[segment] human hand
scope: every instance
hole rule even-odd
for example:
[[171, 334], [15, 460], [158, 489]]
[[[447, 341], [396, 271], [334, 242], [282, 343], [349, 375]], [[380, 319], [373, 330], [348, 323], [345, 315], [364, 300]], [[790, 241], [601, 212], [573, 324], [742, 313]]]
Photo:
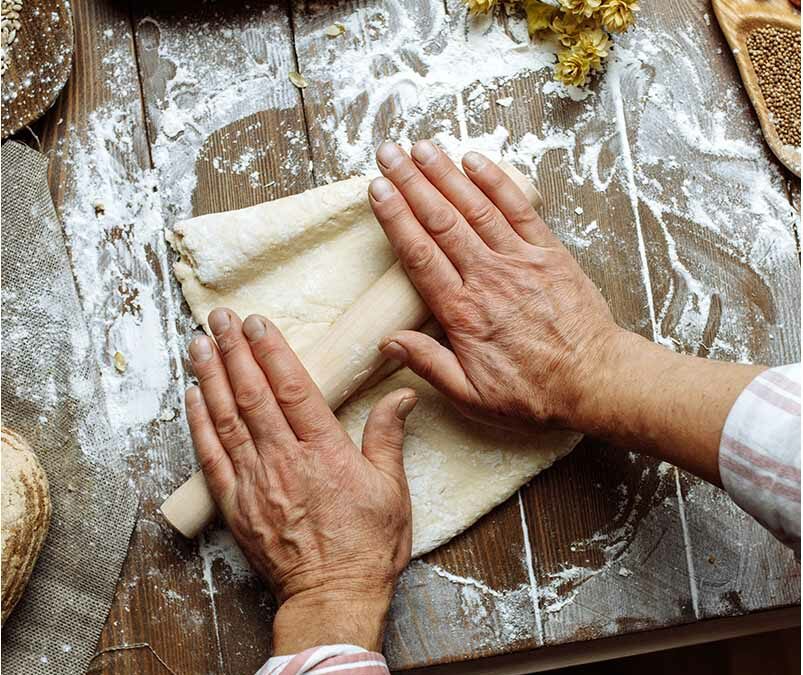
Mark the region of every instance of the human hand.
[[385, 177], [372, 181], [369, 202], [409, 276], [447, 334], [451, 350], [423, 333], [405, 330], [389, 336], [379, 345], [384, 354], [405, 364], [454, 401], [458, 408], [470, 417], [506, 427], [556, 426], [584, 430], [583, 401], [598, 385], [598, 374], [610, 342], [625, 332], [616, 325], [602, 295], [557, 238], [550, 231], [512, 180], [495, 163], [472, 151], [463, 158], [464, 175], [430, 140], [416, 143], [410, 157], [393, 143], [384, 143], [377, 152], [378, 166]]
[[197, 455], [209, 489], [226, 522], [253, 568], [271, 584], [281, 605], [274, 621], [274, 653], [294, 653], [316, 644], [349, 643], [379, 650], [383, 626], [397, 576], [409, 561], [411, 550], [411, 505], [402, 459], [404, 421], [417, 402], [414, 390], [402, 389], [385, 396], [374, 408], [365, 425], [362, 454], [337, 421], [300, 361], [274, 325], [260, 316], [250, 316], [243, 322], [230, 310], [216, 309], [210, 314], [208, 324], [218, 343], [202, 335], [191, 342], [190, 356], [201, 387], [191, 387], [186, 394], [187, 415]]

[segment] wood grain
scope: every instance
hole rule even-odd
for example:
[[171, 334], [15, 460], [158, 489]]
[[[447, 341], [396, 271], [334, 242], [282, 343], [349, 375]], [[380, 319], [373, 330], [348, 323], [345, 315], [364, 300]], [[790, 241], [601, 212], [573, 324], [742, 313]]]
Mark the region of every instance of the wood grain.
[[[648, 272], [653, 281], [653, 306], [669, 308], [660, 323], [660, 338], [669, 338], [679, 351], [726, 360], [746, 360], [775, 366], [800, 360], [800, 327], [798, 309], [800, 301], [800, 264], [791, 233], [780, 231], [769, 241], [752, 240], [757, 223], [746, 196], [711, 198], [711, 209], [725, 203], [729, 227], [718, 232], [673, 214], [658, 214], [643, 201], [638, 206], [647, 247]], [[746, 613], [762, 607], [778, 607], [800, 602], [799, 569], [790, 551], [733, 504], [720, 490], [678, 471], [678, 488], [682, 497], [691, 580], [696, 588], [696, 615], [701, 618]], [[697, 18], [708, 9], [702, 0], [673, 0], [653, 7], [655, 22], [687, 21], [691, 40], [700, 45], [716, 76], [711, 78], [711, 100], [725, 100], [732, 95], [729, 85], [739, 77], [728, 52], [720, 49], [718, 32]], [[758, 154], [749, 160], [733, 160], [732, 166], [770, 179], [780, 192], [788, 175], [765, 145], [758, 144]], [[736, 139], [749, 139], [756, 129], [755, 118], [748, 99], [740, 87], [727, 130]], [[703, 151], [689, 150], [687, 160], [698, 166], [707, 192], [732, 195], [728, 177], [721, 177]], [[702, 335], [683, 328], [685, 314], [694, 305], [709, 307]], [[659, 166], [639, 166], [635, 167], [646, 179], [671, 184], [671, 172]], [[629, 140], [635, 147], [638, 114], [626, 114]], [[681, 192], [675, 197], [679, 212], [688, 211], [689, 194]]]
[[[134, 532], [113, 605], [97, 649], [102, 649], [130, 642], [146, 642], [178, 672], [200, 672], [219, 660], [214, 626], [206, 620], [193, 620], [192, 616], [205, 616], [209, 606], [201, 560], [180, 541], [173, 542], [171, 531], [153, 520], [156, 500], [164, 488], [159, 481], [170, 472], [185, 466], [187, 444], [185, 426], [180, 418], [172, 421], [154, 421], [143, 435], [131, 436], [130, 447], [132, 483], [141, 496], [141, 514]], [[77, 201], [85, 198], [76, 181], [83, 170], [92, 171], [96, 168], [83, 164], [90, 161], [84, 149], [98, 132], [92, 121], [118, 115], [131, 145], [110, 143], [120, 181], [135, 183], [150, 169], [149, 146], [146, 138], [130, 16], [126, 7], [113, 2], [78, 1], [72, 4], [78, 29], [76, 33], [75, 72], [41, 129], [43, 150], [51, 155], [50, 180], [57, 209], [65, 213], [93, 207]], [[155, 284], [169, 283], [158, 255], [167, 253], [156, 240], [147, 259], [129, 259], [126, 247], [115, 247], [108, 264], [120, 272], [120, 283], [111, 290], [106, 303], [109, 320], [126, 311], [125, 280], [146, 277]], [[109, 652], [92, 663], [95, 671], [158, 673], [165, 672], [148, 650]], [[173, 362], [170, 371], [175, 374], [172, 397], [164, 402], [165, 409], [178, 410], [181, 387], [180, 366]], [[133, 225], [121, 222], [116, 230], [122, 242]], [[165, 337], [176, 331], [168, 323], [169, 313], [163, 313]]]
[[[537, 583], [541, 593], [539, 605], [545, 643], [556, 644], [594, 638], [692, 619], [690, 591], [686, 574], [683, 541], [671, 475], [650, 460], [587, 438], [573, 454], [531, 482], [522, 492]], [[616, 179], [601, 193], [589, 182], [572, 186], [572, 172], [585, 143], [603, 139], [599, 173], [613, 171], [621, 149], [614, 116], [606, 113], [614, 102], [606, 99], [598, 104], [604, 110], [580, 128], [572, 155], [557, 149], [541, 156], [534, 178], [546, 196], [545, 220], [565, 243], [608, 300], [618, 324], [651, 338], [651, 326], [630, 197]], [[551, 74], [542, 72], [502, 86], [494, 94], [494, 98], [513, 97], [512, 107], [492, 106], [468, 132], [478, 135], [500, 123], [510, 130], [512, 143], [529, 133], [540, 133], [545, 123], [555, 128], [575, 128], [586, 113], [585, 104], [543, 95], [543, 86]], [[589, 246], [582, 233], [590, 223], [597, 223], [593, 243]]]

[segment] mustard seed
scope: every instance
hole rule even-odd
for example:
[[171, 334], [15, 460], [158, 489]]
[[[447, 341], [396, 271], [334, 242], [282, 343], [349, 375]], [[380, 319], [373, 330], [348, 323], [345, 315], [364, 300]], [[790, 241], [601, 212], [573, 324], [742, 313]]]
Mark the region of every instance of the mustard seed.
[[768, 25], [751, 31], [747, 39], [748, 52], [758, 79], [759, 86], [780, 139], [784, 144], [796, 147], [800, 147], [801, 121], [801, 57], [800, 32]]

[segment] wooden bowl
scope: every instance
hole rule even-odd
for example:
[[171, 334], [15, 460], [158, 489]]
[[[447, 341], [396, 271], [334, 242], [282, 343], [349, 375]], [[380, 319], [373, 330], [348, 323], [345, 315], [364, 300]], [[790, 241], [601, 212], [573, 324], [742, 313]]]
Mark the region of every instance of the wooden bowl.
[[800, 177], [800, 149], [783, 143], [772, 120], [748, 51], [747, 38], [753, 30], [766, 26], [771, 26], [801, 32], [801, 15], [789, 0], [712, 0], [714, 12], [727, 41], [733, 52], [746, 90], [758, 116], [764, 137], [774, 153], [783, 164]]
[[67, 81], [71, 68], [74, 46], [74, 34], [72, 10], [69, 2], [58, 0], [22, 0], [16, 37], [7, 51], [8, 65], [2, 77], [2, 138], [4, 139], [40, 117], [53, 103]]

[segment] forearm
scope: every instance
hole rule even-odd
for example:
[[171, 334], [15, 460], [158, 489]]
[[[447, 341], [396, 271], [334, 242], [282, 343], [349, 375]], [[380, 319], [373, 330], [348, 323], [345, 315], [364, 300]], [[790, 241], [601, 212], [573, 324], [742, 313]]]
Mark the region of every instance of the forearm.
[[681, 467], [717, 485], [721, 485], [718, 466], [718, 454], [722, 430], [731, 407], [742, 390], [765, 367], [719, 362], [675, 353], [634, 334], [624, 332], [608, 344], [597, 375], [589, 379], [593, 384], [580, 407], [577, 425], [581, 431], [603, 438], [623, 447], [634, 447], [659, 459]]
[[273, 625], [273, 646], [275, 655], [293, 654], [315, 646], [331, 644], [351, 644], [376, 652], [381, 651], [385, 622], [390, 603], [390, 595], [383, 597], [337, 597], [321, 596], [311, 593], [303, 597], [295, 597], [282, 604], [277, 612]]

